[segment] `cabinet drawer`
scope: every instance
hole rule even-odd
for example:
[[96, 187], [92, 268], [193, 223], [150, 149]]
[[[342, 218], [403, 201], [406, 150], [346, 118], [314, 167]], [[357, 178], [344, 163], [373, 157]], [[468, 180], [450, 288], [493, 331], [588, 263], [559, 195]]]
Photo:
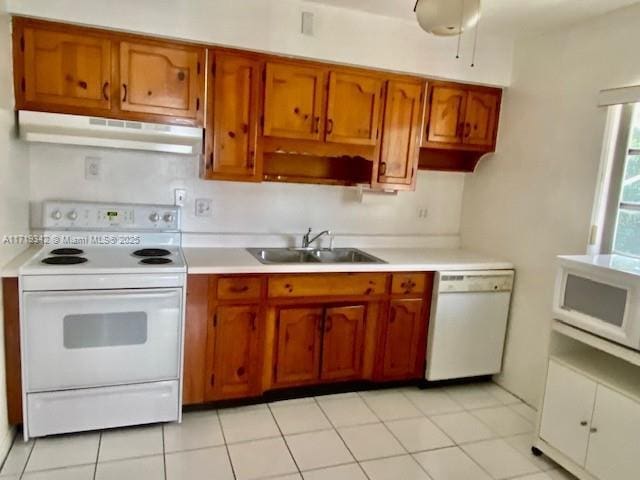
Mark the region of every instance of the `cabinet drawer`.
[[269, 297], [287, 297], [291, 298], [300, 297], [329, 296], [347, 296], [380, 295], [385, 293], [386, 274], [370, 274], [337, 274], [315, 275], [291, 275], [271, 277], [268, 285]]
[[425, 291], [426, 279], [427, 273], [397, 273], [392, 275], [392, 281], [391, 294], [401, 294], [403, 295], [423, 293]]
[[222, 277], [218, 280], [217, 289], [217, 298], [221, 300], [234, 299], [250, 299], [259, 298], [261, 295], [261, 288], [262, 280], [258, 277]]

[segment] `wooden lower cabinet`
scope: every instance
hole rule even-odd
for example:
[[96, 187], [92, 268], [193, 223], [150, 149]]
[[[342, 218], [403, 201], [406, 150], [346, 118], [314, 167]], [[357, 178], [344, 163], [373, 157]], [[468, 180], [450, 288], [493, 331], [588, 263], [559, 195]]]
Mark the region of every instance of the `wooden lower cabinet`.
[[262, 359], [260, 346], [259, 317], [260, 307], [256, 305], [226, 305], [217, 307], [211, 327], [210, 334], [211, 338], [208, 356], [211, 362], [206, 396], [208, 400], [217, 400], [229, 398], [250, 397], [260, 393], [260, 382], [262, 371]]
[[357, 379], [361, 377], [362, 367], [362, 359], [366, 309], [365, 305], [356, 305], [354, 306], [344, 306], [328, 308], [325, 313], [323, 337], [322, 362], [320, 376], [321, 380], [336, 380]]
[[421, 344], [421, 339], [426, 339], [424, 334], [427, 324], [426, 315], [424, 311], [424, 301], [420, 299], [398, 299], [390, 301], [388, 316], [382, 326], [381, 357], [378, 363], [379, 369], [379, 378], [386, 380], [397, 380], [415, 378], [423, 363], [425, 350], [424, 345]]
[[[370, 381], [375, 382], [423, 379], [427, 327], [433, 274], [421, 272], [404, 273], [273, 275], [190, 275], [188, 281], [185, 350], [184, 394], [185, 404], [258, 397], [270, 390], [310, 386], [345, 381]], [[330, 285], [331, 289], [301, 288], [303, 295], [298, 286]]]
[[277, 342], [275, 346], [275, 363], [273, 384], [277, 386], [300, 386], [328, 381], [335, 381], [361, 378], [365, 315], [366, 305], [349, 305], [345, 306], [283, 308], [279, 310], [277, 322]]
[[275, 363], [273, 384], [278, 386], [295, 385], [302, 385], [310, 383], [317, 383], [320, 366], [321, 352], [321, 332], [323, 320], [323, 309], [319, 307], [295, 307], [293, 308], [283, 308], [279, 310], [277, 321], [277, 342], [275, 346]]

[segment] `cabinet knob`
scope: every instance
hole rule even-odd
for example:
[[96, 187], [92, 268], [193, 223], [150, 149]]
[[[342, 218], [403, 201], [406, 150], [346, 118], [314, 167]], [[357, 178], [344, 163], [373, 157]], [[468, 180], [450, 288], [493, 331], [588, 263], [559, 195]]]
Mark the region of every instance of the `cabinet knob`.
[[587, 426], [588, 424], [588, 422], [583, 420], [583, 421], [580, 422], [580, 425], [583, 426]]
[[598, 431], [598, 429], [594, 427], [593, 427], [591, 428], [590, 429], [590, 433], [597, 433]]

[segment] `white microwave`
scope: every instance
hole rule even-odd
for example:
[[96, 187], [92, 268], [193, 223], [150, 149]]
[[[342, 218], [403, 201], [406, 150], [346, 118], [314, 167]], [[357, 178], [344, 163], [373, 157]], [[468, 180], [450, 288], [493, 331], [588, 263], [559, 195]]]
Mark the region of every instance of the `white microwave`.
[[616, 255], [585, 255], [581, 256], [560, 256], [557, 274], [553, 308], [554, 317], [563, 322], [624, 346], [640, 351], [640, 260]]

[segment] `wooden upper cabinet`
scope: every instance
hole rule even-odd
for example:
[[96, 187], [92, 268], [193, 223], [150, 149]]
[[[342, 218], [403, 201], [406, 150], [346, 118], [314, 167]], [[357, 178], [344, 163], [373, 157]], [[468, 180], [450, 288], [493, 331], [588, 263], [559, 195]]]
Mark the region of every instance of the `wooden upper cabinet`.
[[250, 57], [210, 51], [210, 57], [215, 62], [210, 76], [209, 87], [209, 105], [207, 127], [207, 164], [206, 178], [230, 180], [260, 181], [262, 173], [261, 151], [259, 153], [258, 136], [259, 108], [260, 104], [260, 74], [261, 62]]
[[328, 99], [326, 125], [326, 141], [329, 142], [368, 145], [376, 145], [378, 136], [380, 112], [382, 100], [383, 79], [380, 77], [336, 71], [332, 71], [329, 75]]
[[485, 93], [471, 90], [468, 94], [466, 105], [466, 111], [463, 136], [463, 142], [468, 145], [491, 146], [494, 144], [497, 124], [497, 118], [499, 97], [494, 93]]
[[377, 183], [409, 188], [415, 186], [415, 177], [419, 156], [420, 139], [423, 104], [422, 100], [423, 92], [423, 83], [390, 80], [388, 84], [385, 103], [381, 150], [377, 173]]
[[61, 112], [68, 111], [74, 113], [84, 110], [91, 114], [104, 115], [111, 109], [112, 42], [107, 37], [96, 35], [34, 28], [30, 26], [22, 27], [22, 22], [15, 22], [14, 27], [14, 41], [16, 45], [15, 70], [16, 80], [16, 101], [18, 109], [25, 109]]
[[449, 143], [453, 144], [462, 142], [463, 126], [465, 115], [465, 110], [467, 97], [467, 93], [465, 89], [461, 87], [440, 86], [432, 86], [430, 101], [430, 108], [427, 137], [427, 142], [445, 143]]
[[416, 378], [418, 355], [420, 348], [420, 342], [425, 341], [422, 333], [426, 327], [426, 319], [423, 313], [423, 299], [401, 299], [390, 301], [389, 314], [383, 329], [382, 359], [380, 376], [384, 379], [405, 379]]
[[283, 308], [279, 310], [277, 324], [274, 385], [301, 385], [317, 382], [320, 370], [321, 348], [322, 339], [323, 309], [319, 307], [302, 307], [298, 308]]
[[219, 306], [216, 311], [213, 329], [210, 333], [213, 337], [213, 347], [211, 367], [207, 400], [218, 400], [228, 398], [238, 398], [250, 396], [259, 392], [259, 384], [262, 373], [262, 364], [259, 347], [258, 321], [258, 305], [243, 305], [241, 306]]
[[204, 83], [204, 62], [205, 56], [203, 48], [172, 44], [164, 44], [153, 42], [121, 41], [120, 46], [120, 60], [119, 64], [120, 76], [120, 109], [124, 111], [165, 116], [202, 122]]
[[428, 119], [421, 146], [434, 149], [460, 150], [484, 152], [494, 151], [495, 147], [501, 97], [501, 90], [496, 88], [471, 86], [439, 82], [433, 82], [430, 87]]
[[270, 62], [266, 64], [265, 85], [264, 114], [264, 135], [278, 137], [308, 140], [321, 140], [323, 132], [324, 118], [323, 114], [325, 70], [314, 66]]
[[327, 308], [325, 312], [322, 354], [322, 362], [320, 378], [324, 380], [341, 380], [352, 379], [360, 377], [362, 369], [362, 356], [364, 336], [364, 327], [366, 307], [362, 305]]

